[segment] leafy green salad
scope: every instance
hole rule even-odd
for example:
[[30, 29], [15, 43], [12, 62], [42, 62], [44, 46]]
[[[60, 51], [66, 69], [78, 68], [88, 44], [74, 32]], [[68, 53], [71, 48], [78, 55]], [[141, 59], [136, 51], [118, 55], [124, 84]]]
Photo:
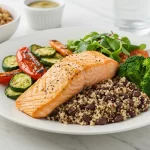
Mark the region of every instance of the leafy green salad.
[[122, 53], [128, 56], [130, 56], [130, 53], [134, 50], [138, 49], [143, 50], [146, 48], [146, 44], [135, 45], [131, 43], [128, 37], [119, 37], [119, 35], [112, 32], [110, 33], [106, 33], [100, 34], [96, 32], [93, 32], [78, 40], [69, 40], [67, 44], [67, 48], [75, 53], [79, 53], [84, 51], [87, 50], [93, 50], [98, 51], [111, 58], [119, 62], [121, 62], [120, 54], [122, 54]]

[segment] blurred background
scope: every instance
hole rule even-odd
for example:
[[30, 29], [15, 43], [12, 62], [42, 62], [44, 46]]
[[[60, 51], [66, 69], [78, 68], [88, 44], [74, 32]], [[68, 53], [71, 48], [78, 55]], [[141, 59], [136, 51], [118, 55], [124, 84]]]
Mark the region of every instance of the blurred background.
[[[119, 28], [120, 30], [124, 30], [135, 34], [142, 35], [147, 35], [149, 32], [149, 27], [148, 22], [150, 17], [149, 12], [150, 4], [149, 0], [66, 0], [66, 4], [61, 24], [61, 27], [68, 27], [81, 26], [96, 27], [105, 28], [109, 28], [113, 31], [113, 28]], [[0, 3], [7, 3], [17, 9], [21, 12], [21, 20], [18, 28], [16, 34], [14, 34], [14, 38], [16, 35], [18, 36], [30, 33], [34, 30], [29, 27], [28, 24], [27, 19], [26, 19], [23, 7], [23, 0], [0, 0]], [[127, 21], [125, 20], [130, 19], [130, 21], [125, 22]]]
[[[108, 28], [112, 29], [114, 26], [114, 22], [113, 24], [114, 19], [113, 6], [113, 0], [70, 0], [66, 0], [66, 5], [64, 10], [63, 19], [62, 17], [61, 27], [67, 27], [82, 26], [97, 27], [104, 28]], [[29, 27], [28, 24], [27, 19], [25, 16], [24, 10], [23, 7], [23, 0], [0, 0], [0, 3], [3, 3], [11, 5], [11, 6], [20, 11], [21, 15], [21, 18], [19, 26], [16, 33], [12, 36], [14, 37], [19, 36], [33, 32], [35, 31]]]

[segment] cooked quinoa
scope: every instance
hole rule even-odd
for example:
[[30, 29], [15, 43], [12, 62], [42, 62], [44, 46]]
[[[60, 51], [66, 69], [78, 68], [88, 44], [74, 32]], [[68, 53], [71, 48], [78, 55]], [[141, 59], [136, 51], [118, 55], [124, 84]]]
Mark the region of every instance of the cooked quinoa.
[[119, 122], [136, 116], [143, 112], [147, 111], [150, 106], [150, 101], [149, 97], [145, 94], [138, 88], [137, 88], [135, 84], [130, 82], [125, 78], [121, 78], [117, 77], [113, 79], [101, 82], [101, 83], [88, 87], [82, 90], [81, 92], [65, 103], [56, 108], [47, 118], [49, 120], [58, 121], [65, 124], [70, 124], [91, 125], [103, 125], [109, 123]]

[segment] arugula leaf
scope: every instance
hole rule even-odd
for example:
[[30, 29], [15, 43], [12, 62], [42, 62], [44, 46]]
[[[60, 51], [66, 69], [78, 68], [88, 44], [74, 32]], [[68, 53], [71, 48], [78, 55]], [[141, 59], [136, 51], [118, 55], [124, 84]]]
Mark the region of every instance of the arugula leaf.
[[107, 37], [106, 40], [110, 46], [114, 51], [118, 50], [120, 47], [120, 41], [119, 41], [115, 39], [113, 39], [109, 37]]
[[130, 52], [137, 49], [144, 50], [146, 48], [146, 44], [140, 44], [139, 46], [135, 45], [133, 45], [131, 44], [128, 49], [129, 53]]
[[126, 50], [122, 49], [124, 50], [123, 53], [129, 55], [129, 51], [128, 50], [130, 46], [130, 40], [126, 37], [122, 37], [121, 39], [122, 47], [126, 48], [124, 49]]
[[78, 47], [78, 44], [81, 42], [79, 41], [68, 40], [67, 43], [67, 48], [71, 50], [71, 51], [75, 51]]
[[87, 42], [83, 41], [82, 40], [79, 44], [77, 49], [76, 52], [77, 53], [81, 52], [86, 51], [89, 44]]
[[139, 49], [144, 50], [146, 48], [146, 44], [140, 44], [139, 47]]
[[74, 51], [76, 48], [74, 44], [74, 41], [72, 40], [68, 40], [67, 43], [67, 48], [71, 50], [72, 51]]
[[119, 35], [118, 34], [114, 34], [112, 35], [114, 39], [118, 39], [119, 37]]
[[104, 35], [104, 38], [107, 34], [108, 36], [108, 33], [99, 34], [96, 32], [92, 32], [92, 33], [87, 35], [82, 39], [80, 39], [87, 42], [91, 42], [92, 43], [93, 41], [97, 41], [100, 40]]
[[87, 50], [95, 50], [99, 48], [100, 47], [100, 43], [96, 41], [94, 41], [94, 42], [90, 44], [87, 46]]
[[81, 42], [78, 40], [76, 41], [74, 41], [74, 45], [77, 46], [79, 46], [77, 45]]
[[122, 52], [127, 55], [130, 56], [130, 54], [123, 46], [122, 48]]
[[74, 44], [74, 40], [68, 40], [67, 43], [67, 45], [73, 45]]
[[119, 50], [116, 51], [111, 54], [110, 57], [111, 58], [119, 62], [121, 62], [121, 60], [119, 56], [119, 55], [121, 52], [120, 48]]
[[67, 43], [67, 47], [70, 48], [72, 46], [74, 46], [74, 41], [72, 40], [68, 40]]
[[130, 41], [127, 37], [123, 37], [122, 36], [121, 41], [127, 44], [128, 45], [130, 45]]
[[112, 54], [108, 49], [104, 48], [100, 50], [100, 52], [108, 55], [109, 56]]
[[100, 42], [100, 46], [101, 45], [106, 48], [110, 48], [109, 44], [108, 43], [104, 37]]
[[94, 35], [99, 35], [99, 33], [95, 32], [91, 32], [90, 34], [86, 35], [83, 39], [84, 41], [88, 41], [91, 40]]
[[139, 48], [138, 47], [137, 45], [131, 45], [133, 44], [129, 45], [128, 51], [130, 52]]
[[101, 39], [102, 35], [100, 33], [99, 35], [95, 35], [92, 37], [92, 41], [96, 40], [97, 41]]

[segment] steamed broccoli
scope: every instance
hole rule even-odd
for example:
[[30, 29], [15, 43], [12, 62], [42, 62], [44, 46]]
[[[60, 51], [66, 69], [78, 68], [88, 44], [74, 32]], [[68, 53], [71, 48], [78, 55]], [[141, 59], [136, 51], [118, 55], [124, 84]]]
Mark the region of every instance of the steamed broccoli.
[[130, 57], [125, 61], [126, 62], [120, 65], [120, 69], [118, 71], [118, 75], [122, 77], [126, 77], [129, 80], [134, 83], [145, 93], [149, 96], [150, 96], [150, 58], [145, 58], [142, 56], [132, 56], [134, 57]]
[[133, 82], [138, 86], [140, 86], [140, 82], [142, 79], [144, 75], [145, 71], [144, 67], [143, 66], [144, 57], [142, 56], [132, 56], [134, 57], [129, 57], [126, 61], [126, 62], [120, 65], [120, 68], [118, 72], [118, 75], [122, 77], [126, 77], [129, 80]]
[[148, 95], [149, 97], [150, 95], [150, 70], [148, 70], [145, 74], [140, 84], [142, 84], [140, 86], [142, 91]]
[[143, 65], [146, 69], [146, 71], [150, 70], [150, 57], [149, 57], [145, 59], [143, 63]]

